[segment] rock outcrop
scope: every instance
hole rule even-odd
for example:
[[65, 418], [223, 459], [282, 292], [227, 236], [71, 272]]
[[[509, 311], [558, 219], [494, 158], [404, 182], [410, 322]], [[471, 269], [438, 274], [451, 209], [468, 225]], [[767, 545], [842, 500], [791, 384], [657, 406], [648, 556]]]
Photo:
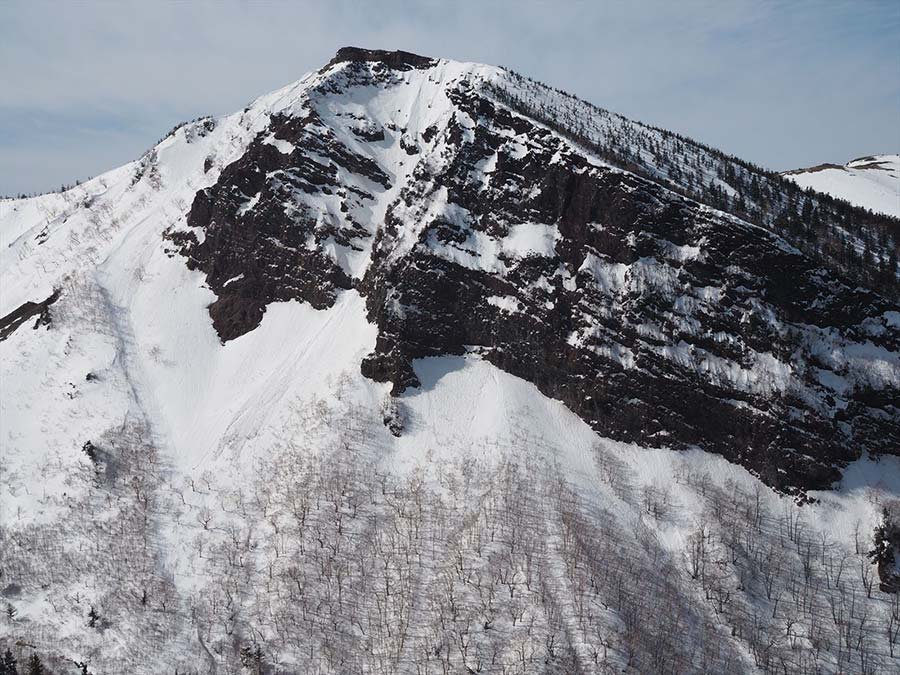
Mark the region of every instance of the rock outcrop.
[[411, 362], [431, 355], [475, 353], [559, 399], [606, 437], [656, 446], [701, 447], [742, 464], [779, 489], [825, 488], [840, 477], [840, 468], [864, 453], [896, 453], [900, 447], [900, 311], [875, 289], [859, 285], [823, 260], [799, 251], [777, 232], [712, 208], [647, 177], [608, 165], [576, 142], [504, 103], [497, 87], [510, 86], [500, 71], [460, 67], [409, 54], [346, 48], [319, 75], [319, 81], [292, 110], [275, 115], [241, 158], [225, 168], [214, 186], [195, 195], [186, 231], [171, 234], [191, 267], [202, 270], [217, 297], [209, 312], [223, 342], [256, 328], [269, 302], [296, 299], [324, 309], [345, 289], [355, 288], [366, 297], [369, 318], [380, 330], [375, 350], [360, 364], [366, 377], [392, 383], [394, 395], [418, 384]]

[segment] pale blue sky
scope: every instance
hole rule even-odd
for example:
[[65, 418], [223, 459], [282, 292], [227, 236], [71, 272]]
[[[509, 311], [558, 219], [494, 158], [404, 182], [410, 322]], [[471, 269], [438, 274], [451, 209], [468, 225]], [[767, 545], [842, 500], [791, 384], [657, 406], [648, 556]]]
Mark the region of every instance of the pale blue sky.
[[543, 2], [417, 2], [398, 0], [371, 2], [294, 2], [174, 3], [82, 2], [50, 3], [0, 0], [0, 194], [40, 191], [111, 169], [138, 156], [178, 122], [202, 115], [234, 112], [254, 97], [292, 81], [327, 62], [339, 47], [347, 45], [414, 51], [421, 54], [504, 65], [617, 112], [682, 133], [765, 166], [779, 170], [825, 162], [842, 162], [864, 154], [900, 151], [900, 0], [792, 2], [741, 1]]

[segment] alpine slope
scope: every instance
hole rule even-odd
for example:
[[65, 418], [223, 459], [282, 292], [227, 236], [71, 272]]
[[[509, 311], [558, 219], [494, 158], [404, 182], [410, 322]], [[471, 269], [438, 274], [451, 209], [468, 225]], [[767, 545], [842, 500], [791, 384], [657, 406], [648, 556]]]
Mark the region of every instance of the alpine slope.
[[893, 673], [900, 667], [900, 307], [897, 302], [900, 221], [810, 189], [679, 135], [631, 121], [505, 69], [397, 52], [344, 48], [324, 67], [230, 115], [181, 124], [138, 160], [62, 192], [0, 202], [0, 597], [0, 646], [22, 673], [36, 656], [50, 673]]

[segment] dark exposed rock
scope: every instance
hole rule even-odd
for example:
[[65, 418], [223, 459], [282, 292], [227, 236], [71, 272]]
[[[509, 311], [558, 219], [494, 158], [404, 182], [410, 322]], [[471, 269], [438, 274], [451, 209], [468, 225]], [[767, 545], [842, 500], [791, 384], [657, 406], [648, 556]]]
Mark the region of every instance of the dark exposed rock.
[[[390, 185], [388, 175], [370, 159], [353, 153], [324, 128], [314, 112], [302, 118], [274, 117], [268, 131], [259, 135], [242, 158], [225, 168], [215, 186], [196, 194], [187, 223], [206, 232], [202, 244], [190, 233], [173, 233], [172, 239], [188, 257], [188, 266], [206, 272], [208, 282], [219, 298], [209, 307], [213, 323], [223, 342], [256, 328], [270, 302], [294, 299], [305, 301], [319, 309], [331, 306], [339, 289], [349, 289], [352, 283], [346, 273], [319, 248], [306, 246], [310, 236], [318, 243], [330, 237], [348, 244], [361, 230], [355, 223], [336, 222], [323, 226], [316, 212], [301, 205], [289, 213], [282, 206], [298, 192], [313, 195], [337, 191], [342, 186], [338, 179], [339, 169], [352, 172], [384, 188]], [[292, 144], [295, 149], [287, 154], [266, 141], [270, 132], [275, 140]], [[257, 199], [255, 208], [241, 209], [253, 199]], [[266, 179], [273, 173], [278, 173], [278, 180]]]
[[99, 463], [99, 448], [89, 440], [82, 445], [82, 450], [89, 459], [95, 465]]
[[40, 326], [48, 326], [51, 322], [49, 307], [59, 298], [59, 290], [52, 293], [48, 298], [40, 302], [26, 302], [5, 316], [0, 318], [0, 341], [7, 339], [15, 330], [32, 317], [37, 317], [34, 326], [35, 330]]
[[355, 128], [352, 133], [369, 142], [379, 142], [385, 140], [384, 130], [381, 128]]
[[335, 64], [343, 62], [380, 62], [394, 69], [405, 70], [412, 68], [422, 69], [430, 67], [435, 64], [435, 60], [430, 58], [403, 51], [371, 50], [355, 47], [344, 47], [339, 49], [336, 55], [325, 67], [326, 69]]
[[404, 419], [399, 405], [397, 399], [390, 397], [384, 401], [382, 408], [382, 421], [384, 425], [394, 437], [400, 437], [404, 429]]

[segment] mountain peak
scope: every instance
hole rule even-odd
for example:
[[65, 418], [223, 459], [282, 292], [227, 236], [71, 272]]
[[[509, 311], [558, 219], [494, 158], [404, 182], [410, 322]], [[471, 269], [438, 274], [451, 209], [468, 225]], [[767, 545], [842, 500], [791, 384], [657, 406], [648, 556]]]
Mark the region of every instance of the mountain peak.
[[[900, 308], [895, 299], [899, 221], [866, 213], [676, 134], [641, 125], [511, 72], [488, 66], [348, 46], [332, 63], [232, 114], [180, 125], [137, 161], [61, 193], [0, 203], [0, 596], [8, 614], [0, 624], [0, 654], [9, 645], [17, 659], [40, 652], [49, 672], [70, 672], [76, 658], [97, 673], [256, 673], [621, 672], [897, 672], [896, 627], [886, 593], [900, 588], [894, 553], [900, 548], [900, 463]], [[800, 490], [824, 490], [803, 508], [763, 484], [806, 500]], [[857, 169], [881, 176], [886, 161], [861, 157]], [[874, 532], [877, 560], [865, 555]]]
[[784, 176], [804, 188], [809, 188], [869, 209], [874, 212], [900, 218], [900, 154], [884, 154], [859, 157], [843, 165], [829, 163], [783, 172]]
[[[786, 179], [664, 131], [641, 125], [506, 70], [392, 51], [344, 47], [326, 69], [266, 96], [236, 115], [184, 125], [119, 178], [105, 177], [81, 189], [99, 191], [90, 199], [74, 200], [50, 234], [34, 223], [40, 266], [24, 253], [28, 220], [7, 227], [22, 248], [3, 251], [20, 270], [16, 285], [6, 284], [0, 316], [20, 316], [53, 295], [44, 260], [57, 250], [61, 280], [70, 254], [68, 236], [81, 216], [88, 233], [102, 208], [122, 209], [118, 200], [99, 207], [110, 184], [142, 206], [152, 201], [165, 215], [168, 253], [204, 277], [209, 294], [202, 303], [222, 345], [259, 330], [270, 307], [293, 300], [327, 312], [355, 292], [366, 299], [367, 320], [379, 336], [351, 366], [375, 382], [390, 382], [394, 397], [421, 385], [414, 363], [423, 357], [474, 353], [562, 402], [605, 437], [647, 445], [698, 446], [743, 464], [780, 489], [828, 487], [863, 450], [873, 455], [897, 447], [896, 412], [889, 406], [900, 379], [900, 363], [893, 354], [882, 368], [880, 350], [895, 353], [895, 306], [878, 292], [896, 285], [896, 267], [886, 247], [894, 223], [802, 191]], [[853, 355], [824, 362], [822, 355], [841, 351], [809, 326], [832, 326]], [[826, 246], [810, 246], [816, 226], [823, 241], [839, 221], [849, 236]], [[850, 253], [867, 248], [871, 262]]]
[[419, 69], [431, 67], [438, 62], [434, 59], [401, 50], [375, 50], [352, 46], [347, 46], [339, 49], [333, 59], [325, 67], [344, 62], [381, 62], [393, 68], [404, 70], [415, 68]]

